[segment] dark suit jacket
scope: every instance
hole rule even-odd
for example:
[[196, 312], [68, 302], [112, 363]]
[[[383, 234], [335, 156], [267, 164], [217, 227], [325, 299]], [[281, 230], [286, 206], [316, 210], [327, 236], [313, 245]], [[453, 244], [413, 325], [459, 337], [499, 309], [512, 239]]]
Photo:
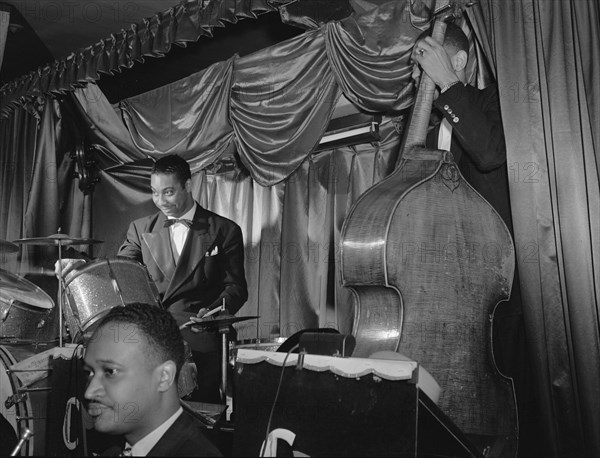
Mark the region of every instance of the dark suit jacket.
[[[195, 312], [204, 307], [211, 309], [219, 307], [224, 299], [230, 313], [235, 314], [247, 299], [247, 287], [244, 271], [244, 246], [240, 227], [232, 221], [205, 209], [198, 205], [187, 239], [177, 264], [173, 256], [169, 228], [164, 227], [166, 216], [161, 212], [135, 220], [130, 224], [125, 241], [119, 250], [118, 256], [132, 258], [146, 265], [149, 273], [154, 281], [161, 296], [162, 304], [172, 312], [180, 325], [188, 319], [182, 312]], [[213, 351], [218, 348], [219, 340], [215, 332], [193, 333], [184, 329], [183, 334], [194, 351]]]
[[[468, 85], [456, 84], [437, 98], [434, 103], [437, 113], [446, 118], [452, 127], [451, 151], [464, 177], [492, 206], [500, 215], [512, 233], [512, 222], [510, 210], [506, 161], [506, 151], [497, 86], [493, 85], [481, 90]], [[437, 148], [439, 123], [427, 135], [427, 147]]]
[[[213, 443], [204, 436], [201, 423], [188, 413], [184, 411], [150, 451], [147, 456], [185, 456], [208, 457], [219, 457], [223, 456]], [[119, 456], [123, 448], [122, 446], [112, 447], [103, 452], [101, 456]]]

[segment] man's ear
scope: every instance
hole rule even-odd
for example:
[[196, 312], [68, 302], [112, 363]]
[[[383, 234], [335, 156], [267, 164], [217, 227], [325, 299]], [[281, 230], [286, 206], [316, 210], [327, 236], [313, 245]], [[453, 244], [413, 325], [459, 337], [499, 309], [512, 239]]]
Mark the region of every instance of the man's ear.
[[459, 50], [451, 59], [454, 71], [458, 73], [459, 72], [465, 69], [467, 63], [468, 57], [467, 53], [463, 50]]
[[184, 187], [186, 192], [191, 192], [191, 185], [192, 187], [191, 179], [187, 179], [185, 182]]
[[158, 372], [159, 380], [158, 388], [160, 392], [164, 392], [168, 390], [176, 381], [176, 364], [171, 360], [167, 360], [156, 368]]

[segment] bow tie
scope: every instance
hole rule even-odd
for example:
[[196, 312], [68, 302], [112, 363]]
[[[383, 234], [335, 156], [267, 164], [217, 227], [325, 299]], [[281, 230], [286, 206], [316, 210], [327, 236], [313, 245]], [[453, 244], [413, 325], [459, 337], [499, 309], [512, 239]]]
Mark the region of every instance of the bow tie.
[[174, 219], [169, 219], [165, 220], [164, 225], [164, 227], [169, 227], [177, 223], [180, 223], [185, 225], [189, 228], [191, 228], [193, 224], [193, 221], [188, 219], [178, 219], [172, 218]]

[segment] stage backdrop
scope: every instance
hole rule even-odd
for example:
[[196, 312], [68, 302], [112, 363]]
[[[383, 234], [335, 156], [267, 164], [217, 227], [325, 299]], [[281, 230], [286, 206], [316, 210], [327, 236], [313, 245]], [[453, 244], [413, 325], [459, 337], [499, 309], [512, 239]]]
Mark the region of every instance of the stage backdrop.
[[[540, 456], [600, 455], [600, 384], [600, 322], [598, 310], [600, 259], [600, 207], [599, 198], [600, 92], [598, 81], [600, 54], [600, 14], [597, 2], [570, 0], [560, 2], [483, 0], [474, 9], [480, 17], [473, 22], [480, 43], [497, 74], [506, 135], [516, 245], [525, 307], [525, 320], [536, 394], [543, 402], [537, 421], [544, 429], [536, 442]], [[324, 325], [350, 302], [332, 287], [322, 288], [325, 280], [333, 286], [331, 265], [318, 264], [320, 271], [308, 262], [310, 233], [334, 241], [344, 210], [360, 192], [385, 174], [394, 154], [393, 137], [388, 137], [389, 150], [364, 148], [311, 155], [302, 145], [315, 143], [331, 111], [311, 106], [302, 95], [289, 99], [302, 101], [303, 116], [296, 116], [296, 105], [288, 110], [300, 124], [293, 132], [299, 136], [308, 135], [314, 140], [290, 138], [290, 148], [278, 141], [269, 146], [268, 134], [249, 139], [240, 137], [254, 118], [263, 121], [264, 133], [274, 129], [263, 116], [247, 119], [252, 110], [238, 109], [233, 94], [245, 91], [234, 71], [239, 60], [234, 58], [228, 123], [221, 139], [212, 149], [189, 141], [180, 151], [195, 166], [194, 191], [200, 202], [239, 221], [250, 246], [258, 241], [259, 262], [251, 249], [246, 256], [256, 267], [248, 266], [252, 297], [241, 313], [256, 312], [275, 323], [260, 335], [280, 331], [298, 315], [300, 326]], [[111, 254], [128, 220], [152, 208], [146, 199], [148, 165], [140, 172], [136, 166], [158, 143], [145, 144], [143, 152], [133, 144], [143, 145], [120, 122], [127, 105], [110, 109], [118, 123], [92, 115], [84, 106], [106, 104], [99, 96], [77, 94], [77, 113], [87, 112], [87, 117], [69, 115], [68, 99], [39, 98], [15, 110], [0, 122], [0, 159], [2, 176], [0, 202], [1, 238], [40, 237], [56, 232], [57, 226], [67, 227], [71, 236], [85, 234], [85, 222], [74, 224], [90, 203], [77, 195], [77, 180], [70, 180], [74, 165], [67, 154], [77, 142], [65, 134], [71, 124], [83, 122], [90, 130], [79, 129], [104, 151], [98, 155], [104, 175], [94, 194], [96, 207], [103, 191], [115, 201], [106, 211], [125, 203], [109, 227], [96, 234], [96, 223], [111, 221], [95, 207], [94, 236], [108, 239], [103, 254]], [[314, 60], [299, 59], [305, 63], [331, 62], [337, 35], [348, 36], [344, 56], [355, 47], [366, 49], [362, 58], [370, 62], [389, 59], [390, 70], [399, 65], [389, 83], [403, 89], [409, 77], [405, 51], [412, 38], [391, 35], [401, 46], [388, 53], [368, 46], [389, 41], [369, 38], [359, 20], [358, 26], [330, 25], [313, 33], [313, 40], [326, 43], [327, 59], [302, 37], [296, 44]], [[366, 85], [350, 91], [351, 84], [342, 80], [350, 72], [333, 70], [337, 88], [324, 87], [315, 95], [331, 94], [330, 105], [340, 91], [358, 105], [371, 99], [360, 91], [374, 89], [388, 100], [402, 100], [402, 92]], [[289, 263], [264, 255], [263, 240], [280, 248], [292, 238], [286, 232], [285, 220], [307, 227], [302, 242], [303, 261], [288, 254]], [[29, 268], [29, 247], [18, 257], [2, 252], [3, 266], [20, 273]], [[273, 87], [271, 100], [254, 100], [257, 115], [269, 105], [281, 106], [283, 87]], [[201, 170], [203, 153], [222, 160], [222, 172]], [[334, 175], [339, 195], [330, 187], [315, 187], [309, 180]], [[226, 154], [238, 151], [244, 172], [227, 168]], [[243, 203], [220, 200], [231, 196], [253, 204], [243, 218], [234, 213]], [[322, 165], [346, 165], [349, 186], [342, 190], [345, 179]], [[255, 283], [262, 269], [273, 269], [272, 287]], [[306, 300], [325, 297], [325, 302], [303, 303], [298, 312], [296, 302], [284, 302], [291, 296]], [[298, 67], [299, 72], [324, 75], [307, 65]], [[117, 190], [129, 178], [127, 198]], [[284, 282], [286, 269], [302, 273]], [[130, 199], [141, 204], [126, 212]], [[394, 25], [396, 32], [411, 21]], [[295, 201], [299, 207], [291, 213], [290, 203]], [[315, 194], [329, 197], [326, 205]], [[362, 108], [382, 109], [381, 103]], [[326, 219], [318, 209], [329, 209]], [[323, 123], [311, 122], [319, 115]], [[297, 222], [290, 215], [302, 215]], [[394, 2], [399, 9], [405, 2]]]

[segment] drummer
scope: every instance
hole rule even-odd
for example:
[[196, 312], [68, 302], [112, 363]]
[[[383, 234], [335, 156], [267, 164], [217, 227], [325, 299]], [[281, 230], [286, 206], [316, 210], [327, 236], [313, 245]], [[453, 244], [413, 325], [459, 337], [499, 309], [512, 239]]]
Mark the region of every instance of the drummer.
[[[151, 185], [152, 199], [160, 212], [135, 220], [130, 224], [125, 241], [118, 251], [118, 256], [129, 258], [145, 264], [161, 295], [162, 304], [172, 312], [180, 325], [189, 319], [181, 312], [190, 312], [200, 317], [224, 304], [228, 313], [235, 314], [247, 300], [247, 287], [244, 269], [244, 247], [241, 229], [236, 223], [201, 207], [194, 199], [191, 192], [191, 172], [188, 163], [178, 155], [166, 155], [156, 161], [151, 174]], [[221, 346], [217, 330], [196, 331], [187, 328], [181, 332], [192, 349], [192, 356], [198, 370], [198, 386], [190, 398], [196, 402], [221, 403], [220, 387], [221, 381]]]

